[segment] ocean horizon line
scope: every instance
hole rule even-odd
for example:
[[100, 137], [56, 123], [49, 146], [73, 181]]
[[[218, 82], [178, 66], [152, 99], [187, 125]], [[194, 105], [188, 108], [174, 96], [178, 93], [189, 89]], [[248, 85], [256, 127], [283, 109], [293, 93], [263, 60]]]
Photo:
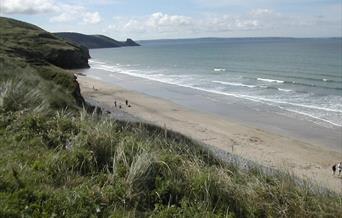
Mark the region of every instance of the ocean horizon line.
[[342, 39], [342, 36], [334, 36], [324, 37], [318, 36], [304, 37], [300, 37], [280, 36], [274, 36], [254, 37], [255, 36], [247, 37], [216, 37], [212, 36], [214, 37], [193, 37], [169, 38], [146, 39], [139, 39], [135, 41], [140, 42], [159, 41], [164, 41], [189, 40], [249, 40], [253, 39], [257, 40], [262, 39]]

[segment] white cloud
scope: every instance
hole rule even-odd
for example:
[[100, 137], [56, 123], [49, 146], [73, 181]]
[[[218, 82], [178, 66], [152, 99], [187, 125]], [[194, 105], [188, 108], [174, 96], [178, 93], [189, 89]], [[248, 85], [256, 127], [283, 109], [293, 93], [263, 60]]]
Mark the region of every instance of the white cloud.
[[261, 7], [264, 8], [272, 8], [277, 5], [289, 4], [292, 5], [305, 4], [309, 4], [311, 0], [299, 0], [301, 1], [295, 0], [191, 0], [195, 3], [200, 7], [208, 9], [218, 9], [223, 10], [221, 9], [232, 10], [246, 11], [245, 10]]
[[126, 0], [83, 0], [84, 2], [93, 4], [102, 5], [109, 5], [122, 3]]
[[258, 28], [260, 25], [258, 20], [236, 20], [235, 25], [236, 23], [236, 27], [241, 29], [244, 30], [252, 30]]
[[99, 12], [94, 12], [88, 11], [85, 7], [77, 5], [59, 3], [53, 0], [1, 0], [0, 8], [1, 14], [35, 14], [48, 13], [48, 12], [52, 14], [52, 16], [49, 20], [52, 22], [68, 22], [80, 20], [84, 24], [96, 24], [101, 21], [101, 17]]
[[114, 23], [108, 26], [108, 29], [117, 30], [119, 31], [140, 33], [145, 32], [156, 32], [161, 33], [178, 31], [185, 30], [192, 25], [193, 21], [191, 17], [176, 15], [170, 15], [159, 12], [157, 12], [148, 16], [132, 18], [116, 17], [114, 19]]
[[298, 16], [283, 14], [267, 8], [258, 8], [250, 11], [244, 14], [237, 15], [227, 14], [203, 14], [191, 17], [189, 16], [165, 14], [166, 13], [158, 12], [146, 16], [134, 17], [115, 17], [110, 25], [104, 30], [106, 34], [130, 36], [141, 38], [155, 38], [190, 37], [215, 36], [289, 36], [288, 30], [298, 33], [306, 36], [308, 29], [316, 28], [318, 24], [328, 20], [322, 17], [306, 16]]
[[59, 5], [58, 14], [58, 15], [51, 17], [50, 20], [52, 22], [66, 22], [83, 21], [80, 23], [87, 24], [96, 24], [100, 22], [101, 21], [101, 17], [99, 13], [97, 12], [90, 12], [85, 8], [83, 6], [64, 4], [61, 5]]
[[185, 26], [190, 24], [192, 20], [191, 19], [190, 17], [176, 15], [172, 15], [164, 14], [160, 12], [158, 12], [152, 14], [147, 21], [147, 24], [153, 27], [178, 26]]
[[86, 12], [84, 17], [83, 18], [84, 23], [89, 24], [96, 24], [100, 22], [101, 20], [101, 18], [98, 12]]
[[228, 15], [207, 15], [207, 16], [201, 19], [197, 25], [196, 23], [196, 29], [198, 29], [198, 32], [208, 32], [208, 33], [212, 32], [221, 33], [237, 31], [245, 31], [258, 29], [262, 26], [259, 20], [256, 19], [251, 17], [236, 16]]
[[266, 16], [271, 16], [278, 15], [271, 10], [269, 9], [255, 9], [251, 11], [250, 14], [250, 15], [255, 17]]
[[251, 30], [259, 28], [261, 26], [260, 21], [255, 18], [251, 16], [247, 17], [243, 17], [227, 15], [210, 15], [204, 16], [200, 18], [195, 18], [186, 16], [178, 15], [173, 15], [165, 14], [160, 12], [156, 12], [148, 16], [131, 18], [115, 17], [113, 24], [108, 26], [107, 31], [111, 30], [118, 31], [122, 31], [129, 34], [140, 33], [156, 33], [160, 34], [175, 33], [180, 33], [184, 34], [188, 33], [211, 32], [224, 32], [238, 30]]
[[54, 1], [50, 0], [1, 0], [0, 7], [0, 9], [1, 13], [8, 14], [34, 14], [50, 12], [55, 11], [58, 9]]
[[50, 21], [53, 22], [67, 22], [76, 20], [80, 16], [84, 13], [85, 9], [83, 7], [74, 5], [62, 4], [63, 5], [59, 5], [57, 12], [58, 15], [56, 15], [50, 18]]

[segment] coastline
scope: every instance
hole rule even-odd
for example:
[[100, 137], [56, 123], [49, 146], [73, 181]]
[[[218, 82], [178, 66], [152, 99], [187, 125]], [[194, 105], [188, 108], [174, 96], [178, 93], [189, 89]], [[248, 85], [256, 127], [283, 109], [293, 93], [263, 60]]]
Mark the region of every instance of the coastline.
[[[312, 146], [281, 134], [277, 127], [294, 121], [275, 113], [279, 110], [241, 102], [236, 99], [206, 94], [204, 91], [160, 83], [135, 77], [128, 77], [118, 73], [110, 74], [103, 71], [93, 74], [94, 67], [88, 69], [89, 49], [61, 39], [35, 25], [10, 18], [0, 17], [0, 25], [4, 33], [4, 40], [0, 40], [1, 65], [0, 90], [0, 147], [2, 154], [0, 161], [0, 205], [0, 217], [46, 216], [61, 217], [164, 217], [169, 216], [192, 217], [338, 217], [342, 212], [341, 190], [332, 180], [322, 181], [327, 175], [320, 174], [326, 167], [321, 165], [330, 162], [323, 158], [308, 167], [301, 177], [315, 176], [321, 180], [314, 182], [308, 179], [302, 179], [293, 173], [294, 169], [304, 170], [308, 163], [319, 155], [335, 159], [340, 152], [333, 154], [335, 147], [328, 145], [340, 139], [335, 131], [317, 133], [318, 128], [308, 135], [314, 135], [313, 141], [322, 136], [327, 138], [321, 146]], [[254, 117], [253, 123], [267, 124], [275, 129], [269, 130], [243, 122], [242, 116]], [[306, 124], [309, 128], [298, 134], [312, 130], [309, 123], [297, 119], [295, 132]], [[299, 160], [299, 154], [286, 162], [276, 163], [294, 152], [301, 152], [304, 158]], [[291, 143], [299, 148], [293, 152]], [[122, 55], [107, 55], [115, 59]], [[103, 82], [88, 78], [94, 76]], [[162, 56], [168, 58], [164, 51]], [[286, 154], [288, 148], [292, 153]], [[131, 61], [133, 56], [127, 56]]]
[[[229, 120], [221, 116], [192, 110], [166, 100], [150, 96], [137, 92], [128, 90], [121, 87], [80, 75], [77, 75], [80, 86], [82, 95], [86, 100], [95, 102], [107, 111], [114, 112], [116, 116], [121, 113], [123, 118], [131, 117], [132, 120], [140, 120], [161, 126], [183, 134], [198, 141], [215, 147], [260, 164], [264, 166], [290, 172], [301, 178], [308, 179], [337, 192], [341, 192], [342, 182], [342, 177], [331, 176], [331, 167], [332, 161], [337, 160], [341, 157], [342, 153], [321, 145], [308, 143], [303, 141], [269, 132], [260, 129], [247, 126], [241, 123]], [[123, 106], [121, 110], [114, 107], [114, 100]], [[133, 107], [126, 107], [125, 102], [126, 98]]]
[[258, 128], [277, 134], [307, 142], [311, 144], [317, 144], [326, 146], [337, 151], [342, 152], [342, 127], [337, 127], [305, 115], [287, 110], [285, 108], [254, 101], [246, 100], [240, 97], [228, 96], [217, 93], [213, 93], [195, 88], [189, 87], [184, 87], [176, 83], [167, 83], [144, 77], [132, 75], [128, 75], [119, 71], [114, 73], [101, 69], [91, 68], [83, 71], [88, 77], [103, 81], [110, 84], [120, 86], [130, 90], [150, 96], [168, 100], [193, 110], [222, 116], [231, 121]]

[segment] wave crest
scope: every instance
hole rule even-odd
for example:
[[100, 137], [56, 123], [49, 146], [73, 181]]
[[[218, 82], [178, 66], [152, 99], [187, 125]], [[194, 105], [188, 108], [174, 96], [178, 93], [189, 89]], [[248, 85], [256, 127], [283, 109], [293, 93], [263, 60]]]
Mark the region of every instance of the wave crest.
[[224, 68], [214, 68], [214, 71], [217, 72], [225, 72], [227, 70]]
[[281, 83], [284, 83], [286, 81], [272, 79], [262, 78], [257, 78], [257, 80], [265, 82]]

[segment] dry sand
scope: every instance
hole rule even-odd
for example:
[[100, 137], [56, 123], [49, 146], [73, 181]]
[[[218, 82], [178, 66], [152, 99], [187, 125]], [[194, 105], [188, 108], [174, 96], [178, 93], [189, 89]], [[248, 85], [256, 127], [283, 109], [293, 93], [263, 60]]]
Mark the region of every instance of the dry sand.
[[[172, 102], [131, 91], [83, 76], [79, 75], [77, 80], [80, 84], [82, 95], [87, 99], [93, 99], [101, 105], [110, 110], [114, 110], [114, 101], [122, 105], [122, 111], [140, 119], [179, 132], [196, 140], [235, 154], [242, 157], [272, 168], [289, 171], [302, 178], [307, 178], [321, 185], [337, 192], [342, 193], [342, 176], [339, 177], [331, 175], [331, 165], [342, 158], [342, 152], [333, 150], [324, 146], [310, 144], [296, 139], [285, 137], [259, 129], [242, 125], [242, 124], [230, 121], [223, 117], [212, 114], [203, 113], [185, 108]], [[132, 107], [126, 107], [125, 102], [126, 98]]]

